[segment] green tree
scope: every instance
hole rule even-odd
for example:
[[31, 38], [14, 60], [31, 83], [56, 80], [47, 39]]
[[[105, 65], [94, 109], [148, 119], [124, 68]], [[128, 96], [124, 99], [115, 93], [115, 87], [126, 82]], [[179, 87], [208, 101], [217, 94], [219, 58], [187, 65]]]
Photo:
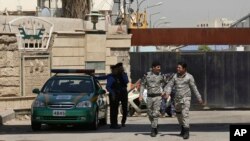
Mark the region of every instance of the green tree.
[[207, 45], [200, 45], [198, 48], [199, 51], [208, 52], [213, 50]]
[[79, 18], [84, 19], [87, 13], [88, 14], [90, 11], [90, 0], [62, 0], [63, 15], [64, 17], [73, 18]]

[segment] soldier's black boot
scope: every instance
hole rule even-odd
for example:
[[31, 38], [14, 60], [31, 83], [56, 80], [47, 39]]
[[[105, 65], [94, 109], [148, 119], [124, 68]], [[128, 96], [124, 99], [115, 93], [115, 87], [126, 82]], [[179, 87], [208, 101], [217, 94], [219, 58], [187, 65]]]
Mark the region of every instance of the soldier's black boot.
[[183, 139], [189, 139], [189, 128], [184, 128], [184, 132]]
[[151, 135], [150, 133], [151, 137], [156, 137], [156, 135], [155, 128], [152, 128], [151, 131]]
[[157, 136], [158, 132], [158, 129], [156, 128], [154, 128], [154, 130]]
[[184, 135], [184, 126], [182, 124], [181, 129], [181, 131], [179, 135], [182, 136]]

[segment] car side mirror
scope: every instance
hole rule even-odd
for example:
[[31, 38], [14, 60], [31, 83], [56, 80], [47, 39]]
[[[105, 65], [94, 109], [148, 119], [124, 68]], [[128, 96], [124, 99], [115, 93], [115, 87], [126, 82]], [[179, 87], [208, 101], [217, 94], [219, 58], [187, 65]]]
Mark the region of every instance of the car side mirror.
[[106, 91], [102, 89], [101, 89], [97, 92], [100, 94], [106, 94]]
[[37, 88], [35, 88], [35, 90], [34, 88], [32, 92], [35, 94], [39, 94], [40, 92], [41, 91]]

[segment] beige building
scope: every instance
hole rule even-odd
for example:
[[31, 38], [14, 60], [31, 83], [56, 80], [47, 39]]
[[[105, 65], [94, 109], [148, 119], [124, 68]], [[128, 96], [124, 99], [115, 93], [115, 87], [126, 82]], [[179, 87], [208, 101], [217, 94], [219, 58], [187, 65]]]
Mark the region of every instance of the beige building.
[[36, 11], [37, 3], [37, 1], [35, 0], [0, 0], [0, 11], [4, 11], [6, 9], [9, 11], [16, 11], [20, 10], [27, 11]]
[[0, 16], [1, 14], [10, 15], [21, 15], [19, 14], [28, 15], [35, 15], [36, 12], [37, 2], [36, 0], [0, 0]]
[[[0, 16], [2, 12], [2, 14], [15, 15], [35, 15], [43, 17], [62, 17], [62, 0], [0, 0]], [[110, 15], [111, 14], [114, 3], [114, 1], [112, 0], [89, 0], [90, 2], [90, 7], [91, 11], [98, 11], [103, 13], [104, 15], [107, 11]]]
[[[231, 27], [232, 28], [250, 28], [250, 13], [248, 13], [248, 14], [236, 21]], [[230, 50], [235, 51], [250, 51], [250, 45], [240, 45], [236, 46], [230, 46]]]
[[[118, 62], [123, 62], [127, 72], [130, 72], [129, 57], [129, 51], [131, 44], [131, 35], [127, 33], [126, 26], [112, 26], [106, 23], [104, 19], [97, 23], [97, 30], [92, 30], [93, 24], [89, 21], [85, 21], [81, 19], [59, 18], [46, 18], [32, 17], [23, 18], [16, 16], [0, 16], [0, 69], [0, 109], [11, 108], [29, 108], [31, 103], [35, 96], [32, 92], [32, 89], [36, 88], [40, 88], [51, 75], [50, 69], [54, 68], [75, 69], [95, 69], [97, 73], [106, 74], [110, 72], [110, 65], [116, 64]], [[44, 33], [36, 39], [21, 36], [20, 27], [24, 28], [26, 34], [33, 37], [37, 36], [39, 30], [44, 29]], [[42, 39], [48, 39], [50, 30], [53, 29], [47, 48], [42, 45], [47, 45], [47, 41]], [[36, 45], [41, 43], [42, 46]]]
[[[60, 16], [62, 5], [61, 0], [0, 0], [0, 87], [0, 109], [7, 109], [30, 108], [31, 103], [36, 95], [32, 94], [33, 88], [40, 88], [51, 75], [50, 70], [55, 68], [70, 69], [95, 69], [96, 73], [103, 74], [110, 73], [110, 66], [122, 61], [127, 72], [130, 72], [129, 57], [129, 51], [131, 44], [131, 35], [127, 33], [127, 26], [115, 26], [111, 25], [109, 14], [112, 13], [113, 0], [93, 0], [90, 9], [99, 11], [105, 16], [100, 16], [96, 25], [96, 30], [93, 30], [93, 22], [80, 19], [66, 18], [55, 18]], [[23, 17], [17, 15], [38, 15], [38, 17]]]
[[224, 28], [228, 28], [235, 22], [232, 20], [230, 20], [226, 18], [219, 18], [211, 21], [207, 21], [199, 22], [197, 25], [197, 27], [202, 28], [210, 28], [208, 27], [215, 28], [213, 27], [218, 28], [222, 28], [220, 27]]

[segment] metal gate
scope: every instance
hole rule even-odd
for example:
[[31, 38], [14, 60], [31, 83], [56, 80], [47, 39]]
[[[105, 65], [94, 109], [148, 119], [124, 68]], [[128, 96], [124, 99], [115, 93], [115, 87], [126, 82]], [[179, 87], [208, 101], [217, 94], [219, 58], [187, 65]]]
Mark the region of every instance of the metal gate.
[[[142, 77], [149, 69], [151, 67], [151, 63], [155, 60], [160, 60], [162, 67], [162, 72], [164, 73], [175, 72], [177, 62], [182, 61], [186, 62], [188, 66], [188, 71], [194, 76], [198, 89], [200, 92], [208, 107], [215, 108], [250, 108], [250, 67], [250, 52], [215, 52], [199, 53], [195, 52], [191, 53], [183, 53], [161, 52], [154, 53], [130, 53], [131, 77], [133, 83], [138, 79]], [[194, 96], [192, 102], [193, 107], [197, 105], [196, 99]]]

